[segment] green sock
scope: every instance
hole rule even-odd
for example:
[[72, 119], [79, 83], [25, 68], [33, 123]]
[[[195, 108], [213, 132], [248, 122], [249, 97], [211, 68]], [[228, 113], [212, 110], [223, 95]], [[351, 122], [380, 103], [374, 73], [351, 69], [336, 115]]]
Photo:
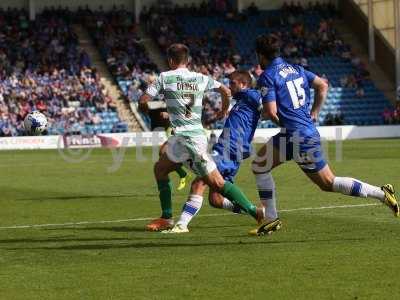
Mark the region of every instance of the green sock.
[[175, 171], [178, 173], [178, 174], [180, 178], [183, 178], [187, 176], [187, 172], [184, 170], [182, 166], [180, 167]]
[[248, 199], [239, 188], [235, 185], [227, 181], [226, 181], [222, 190], [221, 194], [227, 198], [235, 204], [237, 204], [243, 210], [255, 218], [256, 218], [257, 215], [256, 206], [249, 201]]
[[161, 203], [162, 214], [161, 218], [163, 218], [168, 219], [172, 217], [172, 185], [169, 179], [167, 180], [163, 180], [157, 181], [158, 188], [159, 192], [160, 203]]

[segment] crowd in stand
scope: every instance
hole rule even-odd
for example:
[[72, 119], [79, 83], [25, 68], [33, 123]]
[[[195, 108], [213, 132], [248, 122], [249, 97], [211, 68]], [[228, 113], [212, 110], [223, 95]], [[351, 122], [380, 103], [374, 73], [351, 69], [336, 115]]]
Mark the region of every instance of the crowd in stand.
[[49, 127], [54, 129], [61, 128], [65, 130], [77, 124], [95, 124], [101, 122], [98, 116], [92, 111], [106, 111], [115, 109], [114, 103], [101, 83], [96, 71], [90, 67], [91, 63], [88, 54], [78, 47], [78, 39], [65, 19], [54, 16], [40, 15], [34, 22], [30, 22], [25, 10], [15, 10], [0, 11], [0, 136], [12, 136], [25, 134], [21, 123], [28, 112], [35, 110], [43, 111], [48, 117]]
[[[149, 84], [153, 82], [159, 72], [156, 65], [152, 62], [138, 35], [133, 15], [122, 7], [106, 12], [101, 8], [94, 12], [87, 8], [79, 8], [77, 12], [72, 13], [66, 9], [44, 11], [35, 22], [30, 22], [25, 11], [11, 10], [0, 13], [0, 135], [16, 135], [23, 134], [21, 122], [26, 114], [34, 109], [44, 111], [48, 116], [50, 125], [67, 128], [75, 124], [98, 124], [102, 121], [96, 111], [115, 110], [115, 105], [100, 82], [96, 70], [90, 67], [90, 60], [86, 52], [79, 48], [77, 38], [68, 23], [72, 18], [84, 24], [89, 31], [117, 82], [130, 82], [125, 92], [129, 99], [136, 101]], [[230, 20], [244, 21], [261, 13], [253, 2], [243, 13], [237, 14], [226, 0], [202, 1], [199, 6], [177, 6], [169, 5], [159, 8], [144, 8], [139, 18], [154, 38], [161, 50], [165, 51], [170, 44], [180, 42], [187, 44], [192, 52], [191, 69], [211, 76], [224, 83], [228, 83], [227, 76], [237, 69], [250, 68], [256, 80], [263, 70], [255, 62], [254, 57], [243, 57], [233, 35], [220, 28], [211, 29], [207, 36], [190, 36], [185, 33], [179, 18], [186, 15], [197, 16], [217, 16]], [[308, 57], [332, 55], [352, 63], [355, 72], [340, 79], [340, 85], [356, 90], [357, 97], [364, 97], [363, 83], [370, 78], [366, 67], [337, 34], [332, 22], [337, 15], [334, 5], [314, 3], [304, 7], [299, 3], [292, 3], [285, 3], [280, 11], [272, 16], [267, 17], [264, 23], [269, 28], [276, 28], [273, 33], [280, 39], [283, 56], [290, 61], [309, 69]], [[220, 100], [217, 94], [206, 94], [203, 120], [206, 126], [213, 127], [216, 115], [220, 109]], [[328, 115], [325, 124], [343, 122], [343, 116]], [[385, 111], [384, 119], [388, 122], [396, 122], [398, 114], [394, 112], [390, 115]], [[309, 14], [318, 16], [318, 22], [311, 25], [307, 23]], [[318, 74], [324, 78], [326, 74]]]
[[[182, 42], [190, 47], [192, 55], [192, 67], [196, 70], [211, 74], [217, 79], [232, 72], [241, 65], [247, 65], [252, 62], [254, 58], [242, 58], [233, 36], [219, 27], [210, 31], [208, 35], [203, 37], [186, 36], [178, 19], [186, 15], [197, 16], [225, 14], [231, 10], [227, 4], [224, 11], [216, 9], [216, 3], [207, 5], [204, 1], [198, 8], [194, 6], [175, 7], [162, 10], [154, 8], [143, 10], [141, 20], [146, 23], [149, 30], [157, 41], [163, 51], [171, 44], [175, 42]], [[283, 56], [308, 68], [306, 56], [339, 55], [350, 48], [338, 38], [331, 19], [337, 14], [333, 5], [327, 4], [321, 5], [317, 3], [305, 9], [299, 4], [284, 4], [283, 9], [273, 17], [269, 16], [265, 22], [268, 28], [276, 28], [275, 35], [281, 39]], [[305, 12], [310, 13], [317, 13], [327, 18], [321, 20], [317, 31], [311, 30], [305, 26]], [[244, 14], [247, 19], [260, 12], [253, 2]]]
[[198, 72], [213, 76], [216, 80], [221, 80], [235, 70], [243, 61], [235, 44], [234, 36], [230, 33], [220, 28], [209, 31], [208, 36], [198, 37], [185, 35], [178, 19], [182, 16], [188, 15], [195, 16], [204, 16], [223, 15], [232, 10], [228, 1], [211, 1], [208, 3], [204, 1], [200, 6], [181, 6], [170, 7], [162, 10], [154, 8], [146, 9], [142, 12], [141, 19], [146, 25], [149, 31], [157, 42], [163, 52], [173, 43], [178, 42], [186, 44], [191, 49], [191, 69]]
[[88, 9], [80, 9], [77, 14], [81, 20], [89, 30], [102, 55], [105, 60], [110, 71], [118, 83], [124, 81], [129, 81], [129, 86], [126, 92], [126, 96], [133, 101], [137, 101], [140, 96], [146, 88], [155, 78], [159, 71], [156, 65], [151, 61], [143, 44], [137, 33], [137, 27], [133, 19], [132, 14], [128, 13], [123, 7], [119, 8], [114, 7], [111, 11], [105, 12], [101, 9], [94, 12]]
[[157, 66], [151, 61], [146, 52], [146, 50], [137, 34], [137, 27], [130, 13], [122, 9], [116, 9], [106, 13], [99, 12], [86, 14], [85, 19], [85, 23], [96, 43], [99, 47], [101, 53], [106, 60], [108, 66], [113, 75], [117, 78], [128, 80], [139, 78], [142, 74], [157, 71]]
[[355, 71], [351, 74], [343, 76], [340, 80], [340, 84], [342, 87], [354, 89], [356, 92], [356, 97], [360, 98], [364, 97], [365, 92], [364, 91], [364, 85], [366, 80], [370, 80], [370, 74], [365, 64], [361, 61], [359, 57], [350, 54], [350, 57], [342, 57], [346, 61], [350, 61]]
[[395, 108], [393, 109], [386, 107], [383, 112], [382, 115], [384, 122], [384, 124], [400, 124], [400, 101], [398, 101]]
[[[221, 82], [228, 83], [227, 76], [238, 68], [253, 66], [251, 71], [256, 79], [262, 71], [259, 65], [254, 63], [254, 58], [242, 57], [233, 35], [218, 27], [209, 31], [208, 36], [192, 36], [185, 34], [180, 18], [187, 15], [200, 17], [205, 16], [217, 16], [228, 20], [232, 18], [241, 21], [259, 15], [260, 11], [253, 2], [241, 15], [234, 12], [228, 1], [203, 1], [199, 6], [189, 5], [178, 6], [167, 5], [156, 8], [144, 8], [140, 17], [141, 22], [145, 25], [162, 51], [166, 50], [171, 43], [182, 42], [188, 45], [191, 50], [192, 57], [190, 68], [195, 71], [212, 76]], [[290, 61], [309, 69], [308, 57], [333, 55], [352, 62], [356, 72], [341, 79], [343, 86], [355, 89], [359, 97], [363, 96], [363, 82], [368, 78], [369, 74], [364, 65], [351, 52], [350, 47], [341, 40], [333, 26], [333, 19], [337, 14], [334, 6], [328, 3], [323, 4], [315, 3], [304, 7], [298, 3], [291, 2], [290, 4], [285, 3], [279, 13], [267, 17], [264, 24], [270, 28], [276, 28], [274, 34], [280, 39], [282, 48], [282, 55]], [[137, 28], [132, 19], [132, 15], [122, 8], [115, 8], [107, 13], [101, 8], [94, 12], [86, 8], [78, 10], [77, 15], [90, 31], [117, 82], [129, 82], [124, 92], [129, 99], [135, 102], [150, 83], [154, 81], [158, 73], [157, 67], [152, 63], [137, 33]], [[203, 119], [206, 126], [214, 127], [215, 117], [220, 108], [220, 100], [218, 95], [211, 93], [206, 95]], [[343, 122], [343, 116], [328, 115], [324, 123], [329, 124], [337, 124]], [[307, 17], [311, 14], [318, 15], [319, 21], [311, 26], [307, 22]], [[326, 77], [324, 73], [319, 76]]]
[[[203, 2], [199, 7], [191, 6], [178, 6], [161, 9], [150, 8], [143, 11], [141, 17], [163, 52], [171, 43], [182, 42], [189, 46], [192, 55], [191, 68], [196, 71], [209, 75], [226, 84], [228, 75], [237, 69], [252, 66], [251, 71], [256, 79], [263, 72], [260, 66], [254, 63], [254, 57], [242, 57], [233, 35], [218, 27], [210, 31], [207, 36], [189, 36], [185, 34], [179, 19], [184, 15], [199, 16], [217, 15], [221, 17], [226, 17], [233, 12], [228, 5], [217, 5], [214, 0], [209, 3]], [[299, 3], [284, 4], [282, 10], [273, 17], [269, 16], [264, 23], [270, 28], [277, 28], [274, 32], [281, 42], [282, 54], [285, 58], [294, 63], [299, 64], [306, 68], [309, 68], [307, 57], [330, 55], [340, 56], [351, 49], [338, 37], [333, 25], [332, 18], [336, 16], [336, 11], [334, 6], [330, 4], [320, 4], [317, 1], [314, 5], [310, 4], [307, 8], [303, 8]], [[212, 124], [214, 117], [218, 111], [218, 105], [211, 103], [216, 97], [212, 96], [205, 99], [207, 104], [203, 118], [206, 124]], [[307, 27], [305, 21], [305, 13], [317, 14], [323, 17], [319, 23], [317, 30]], [[259, 10], [253, 2], [239, 17], [234, 14], [233, 18], [240, 18], [245, 20], [259, 14]]]
[[343, 115], [340, 113], [328, 113], [325, 117], [322, 124], [321, 125], [327, 126], [340, 125], [344, 125]]

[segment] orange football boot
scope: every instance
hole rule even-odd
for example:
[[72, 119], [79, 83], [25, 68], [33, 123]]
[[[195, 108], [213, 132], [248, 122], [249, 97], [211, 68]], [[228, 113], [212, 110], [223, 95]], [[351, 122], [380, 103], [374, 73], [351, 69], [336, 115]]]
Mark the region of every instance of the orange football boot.
[[152, 221], [148, 224], [146, 226], [146, 230], [149, 231], [159, 231], [171, 229], [173, 227], [174, 223], [173, 219], [172, 219], [159, 218]]

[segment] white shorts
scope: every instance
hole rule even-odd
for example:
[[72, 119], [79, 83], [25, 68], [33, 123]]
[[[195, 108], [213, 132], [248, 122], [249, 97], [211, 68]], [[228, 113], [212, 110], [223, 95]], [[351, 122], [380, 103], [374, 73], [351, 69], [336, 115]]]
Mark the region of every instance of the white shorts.
[[209, 174], [216, 169], [216, 165], [207, 150], [208, 148], [208, 143], [206, 135], [201, 135], [192, 137], [177, 135], [168, 137], [167, 157], [173, 162], [183, 164], [194, 172], [198, 176], [203, 177]]

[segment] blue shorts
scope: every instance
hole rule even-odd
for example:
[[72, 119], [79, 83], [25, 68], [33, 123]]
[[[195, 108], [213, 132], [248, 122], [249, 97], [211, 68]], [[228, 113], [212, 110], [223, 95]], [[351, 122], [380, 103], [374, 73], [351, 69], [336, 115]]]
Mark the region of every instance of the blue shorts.
[[306, 133], [301, 132], [299, 133], [282, 133], [282, 132], [272, 137], [273, 146], [280, 151], [281, 159], [286, 159], [286, 161], [294, 160], [305, 173], [315, 173], [324, 168], [327, 164], [323, 152], [320, 140], [320, 136], [318, 132]]
[[213, 149], [212, 156], [213, 159], [216, 164], [218, 170], [222, 176], [225, 180], [230, 182], [233, 183], [235, 177], [240, 167], [240, 162], [232, 160], [226, 157], [216, 149]]

